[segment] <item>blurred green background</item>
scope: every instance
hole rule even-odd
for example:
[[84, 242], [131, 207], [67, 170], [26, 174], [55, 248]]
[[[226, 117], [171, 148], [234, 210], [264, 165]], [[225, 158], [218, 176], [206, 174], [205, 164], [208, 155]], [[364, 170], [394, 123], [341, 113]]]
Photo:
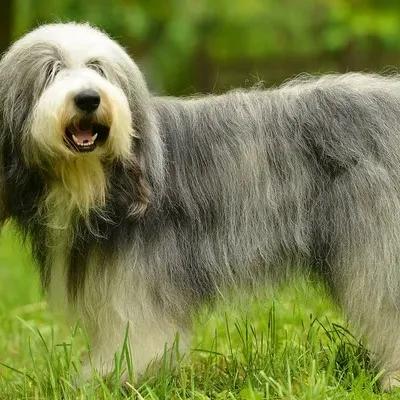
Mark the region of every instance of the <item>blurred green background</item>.
[[317, 73], [337, 71], [342, 72], [351, 70], [382, 71], [390, 70], [400, 65], [400, 2], [396, 0], [162, 0], [0, 0], [0, 48], [5, 49], [9, 42], [35, 26], [44, 22], [73, 20], [88, 21], [103, 28], [126, 47], [144, 72], [152, 90], [159, 93], [179, 95], [200, 92], [218, 92], [237, 86], [250, 86], [261, 80], [268, 85], [278, 84], [287, 79], [302, 72]]
[[[200, 92], [220, 92], [238, 86], [249, 87], [263, 80], [267, 86], [276, 85], [300, 73], [346, 72], [352, 70], [375, 71], [391, 71], [400, 66], [400, 0], [175, 0], [0, 0], [0, 52], [5, 51], [12, 41], [39, 24], [57, 21], [88, 21], [101, 27], [126, 47], [144, 72], [152, 90], [162, 94], [181, 95]], [[333, 333], [339, 325], [330, 325], [326, 320], [341, 321], [341, 317], [322, 293], [298, 281], [276, 299], [276, 324], [268, 312], [271, 303], [261, 300], [249, 307], [250, 320], [254, 322], [254, 339], [275, 331], [280, 346], [266, 357], [243, 342], [244, 352], [238, 344], [243, 338], [239, 328], [233, 337], [235, 354], [231, 357], [231, 336], [224, 331], [236, 314], [231, 309], [225, 318], [212, 318], [205, 323], [200, 319], [193, 347], [193, 363], [165, 388], [163, 381], [154, 385], [155, 389], [147, 395], [146, 388], [139, 388], [145, 399], [186, 398], [186, 386], [190, 386], [191, 399], [261, 399], [263, 388], [271, 392], [271, 399], [343, 399], [361, 400], [384, 398], [375, 393], [376, 376], [359, 361], [359, 346], [340, 335], [339, 341]], [[95, 386], [93, 395], [88, 395], [85, 388], [76, 390], [73, 375], [77, 360], [70, 364], [70, 350], [74, 361], [87, 349], [78, 341], [78, 345], [65, 333], [66, 327], [58, 323], [44, 303], [31, 259], [15, 240], [15, 231], [8, 225], [2, 232], [0, 243], [0, 399], [77, 399], [115, 399], [114, 394], [99, 396]], [[155, 397], [160, 387], [165, 394]], [[391, 399], [399, 399], [395, 393]]]

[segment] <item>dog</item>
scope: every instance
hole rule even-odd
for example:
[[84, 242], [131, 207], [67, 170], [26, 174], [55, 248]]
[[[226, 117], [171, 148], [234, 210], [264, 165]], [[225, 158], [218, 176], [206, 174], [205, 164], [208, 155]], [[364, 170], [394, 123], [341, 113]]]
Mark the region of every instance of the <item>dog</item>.
[[276, 88], [235, 89], [225, 94], [181, 98], [152, 96], [138, 67], [124, 49], [103, 32], [87, 24], [66, 23], [41, 26], [16, 41], [0, 60], [0, 206], [2, 223], [11, 219], [30, 242], [50, 305], [81, 321], [91, 340], [91, 359], [83, 368], [85, 376], [94, 370], [106, 377], [113, 369], [115, 355], [127, 335], [137, 378], [179, 340], [179, 351], [184, 353], [190, 343], [191, 319], [200, 306], [211, 302], [227, 290], [261, 287], [272, 282], [281, 282], [298, 270], [322, 280], [349, 320], [366, 339], [375, 362], [384, 371], [382, 386], [388, 390], [399, 385], [400, 355], [400, 87], [400, 77], [357, 73], [297, 78]]

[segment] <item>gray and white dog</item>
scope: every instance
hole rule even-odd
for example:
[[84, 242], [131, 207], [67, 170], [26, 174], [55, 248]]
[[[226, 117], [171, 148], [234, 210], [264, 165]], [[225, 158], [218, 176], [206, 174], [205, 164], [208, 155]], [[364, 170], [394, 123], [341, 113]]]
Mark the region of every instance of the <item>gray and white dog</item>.
[[42, 26], [18, 40], [0, 60], [0, 178], [1, 220], [12, 219], [29, 240], [51, 303], [81, 320], [92, 340], [92, 366], [106, 376], [114, 366], [113, 357], [122, 344], [127, 327], [136, 372], [140, 377], [149, 363], [159, 358], [179, 333], [181, 352], [189, 342], [191, 317], [198, 307], [227, 290], [280, 281], [299, 269], [322, 279], [351, 321], [367, 339], [377, 364], [386, 371], [382, 383], [388, 389], [399, 384], [400, 358], [400, 78], [360, 74], [333, 75], [292, 81], [276, 89], [235, 90], [223, 95], [182, 99], [151, 96], [137, 66], [121, 47], [98, 29], [85, 25], [70, 23]]

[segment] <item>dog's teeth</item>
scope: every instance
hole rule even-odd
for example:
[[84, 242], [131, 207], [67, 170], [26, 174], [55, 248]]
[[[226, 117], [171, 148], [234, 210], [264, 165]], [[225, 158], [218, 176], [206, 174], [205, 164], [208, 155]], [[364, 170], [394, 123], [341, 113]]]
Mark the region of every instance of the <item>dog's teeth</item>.
[[72, 136], [73, 140], [75, 143], [77, 145], [81, 147], [86, 147], [94, 145], [94, 141], [95, 141], [98, 135], [97, 133], [94, 135], [93, 135], [91, 140], [90, 141], [85, 139], [85, 141], [80, 141], [73, 133]]

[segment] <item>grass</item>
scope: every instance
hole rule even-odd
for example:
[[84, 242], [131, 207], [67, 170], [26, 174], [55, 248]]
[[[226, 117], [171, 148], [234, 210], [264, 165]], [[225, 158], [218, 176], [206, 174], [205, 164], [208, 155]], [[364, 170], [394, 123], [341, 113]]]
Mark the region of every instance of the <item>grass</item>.
[[[215, 313], [200, 315], [196, 323], [195, 338], [190, 356], [174, 375], [162, 369], [160, 375], [138, 386], [128, 385], [123, 389], [111, 378], [107, 383], [98, 378], [81, 387], [74, 383], [80, 366], [79, 358], [87, 349], [86, 339], [78, 327], [71, 329], [65, 326], [50, 313], [40, 292], [37, 275], [29, 257], [19, 246], [11, 229], [7, 227], [0, 240], [0, 399], [197, 399], [257, 400], [262, 399], [361, 399], [400, 399], [400, 393], [380, 394], [377, 382], [380, 372], [372, 368], [366, 351], [347, 329], [340, 313], [327, 299], [321, 287], [313, 287], [301, 279], [276, 294], [275, 298], [262, 298], [249, 303], [245, 310], [221, 305]], [[121, 366], [124, 353], [116, 361], [116, 367]]]

